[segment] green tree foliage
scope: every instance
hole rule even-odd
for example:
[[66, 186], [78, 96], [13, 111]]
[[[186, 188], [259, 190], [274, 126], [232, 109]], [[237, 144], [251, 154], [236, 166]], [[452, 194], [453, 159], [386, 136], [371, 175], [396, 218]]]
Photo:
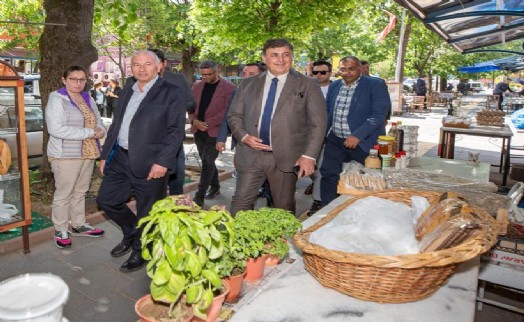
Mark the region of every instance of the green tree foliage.
[[353, 10], [355, 3], [341, 0], [287, 0], [232, 0], [228, 1], [214, 0], [195, 0], [192, 12], [195, 25], [201, 32], [205, 48], [203, 48], [202, 55], [229, 53], [234, 52], [237, 59], [243, 61], [260, 59], [260, 50], [264, 42], [270, 38], [288, 38], [295, 46], [295, 52], [301, 52], [309, 47], [312, 33], [316, 30], [321, 30], [325, 27], [348, 20]]
[[193, 6], [193, 1], [189, 0], [150, 0], [147, 2], [149, 8], [147, 16], [147, 22], [151, 37], [149, 40], [151, 45], [158, 48], [162, 48], [175, 53], [180, 53], [181, 61], [179, 68], [189, 81], [193, 79], [196, 57], [199, 53], [202, 45], [200, 33], [196, 28], [191, 17], [191, 10]]
[[0, 41], [0, 49], [7, 49], [21, 46], [29, 50], [38, 50], [38, 41], [43, 30], [43, 25], [38, 24], [44, 22], [43, 0], [2, 0], [0, 7], [0, 21], [7, 21], [0, 24], [0, 34], [5, 35], [11, 39], [4, 41]]
[[[95, 0], [93, 24], [93, 39], [94, 43], [101, 55], [107, 55], [116, 64], [117, 64], [122, 72], [122, 78], [125, 74], [124, 59], [138, 49], [146, 49], [147, 37], [146, 21], [147, 11], [147, 2], [135, 0]], [[109, 50], [118, 48], [118, 57], [115, 57]]]

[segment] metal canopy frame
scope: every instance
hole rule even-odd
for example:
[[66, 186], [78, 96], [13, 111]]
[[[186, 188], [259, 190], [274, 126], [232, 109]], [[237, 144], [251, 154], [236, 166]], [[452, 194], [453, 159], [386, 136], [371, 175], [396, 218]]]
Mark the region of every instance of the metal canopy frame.
[[524, 0], [395, 0], [398, 4], [407, 9], [428, 28], [436, 33], [443, 39], [461, 53], [467, 53], [476, 49], [524, 38]]

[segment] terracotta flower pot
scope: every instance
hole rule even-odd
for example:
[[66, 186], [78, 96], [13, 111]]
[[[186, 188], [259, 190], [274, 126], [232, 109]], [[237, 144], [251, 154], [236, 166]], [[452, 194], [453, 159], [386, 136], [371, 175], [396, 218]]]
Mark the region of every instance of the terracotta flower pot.
[[265, 262], [266, 260], [268, 255], [266, 254], [255, 259], [251, 258], [247, 260], [246, 273], [246, 277], [245, 275], [244, 281], [248, 283], [254, 283], [262, 279], [262, 278], [264, 274]]
[[[140, 322], [159, 322], [164, 320], [169, 317], [169, 305], [161, 303], [154, 302], [150, 294], [148, 294], [139, 299], [135, 304], [135, 310], [136, 314], [140, 317]], [[192, 308], [188, 306], [188, 310], [183, 314], [186, 315], [187, 313], [187, 318], [181, 321], [188, 322], [193, 318], [193, 313]]]
[[266, 259], [265, 265], [271, 267], [278, 265], [280, 261], [280, 258], [276, 255], [268, 255], [267, 260]]
[[[215, 297], [214, 297], [211, 305], [207, 310], [207, 316], [205, 322], [215, 322], [219, 318], [222, 306], [222, 305], [227, 294], [229, 293], [230, 289], [229, 285], [227, 283], [223, 283], [223, 292]], [[205, 321], [197, 317], [193, 317], [192, 322], [202, 322]]]
[[246, 271], [241, 274], [227, 277], [223, 279], [223, 282], [228, 284], [230, 289], [228, 293], [225, 298], [225, 302], [230, 303], [236, 303], [241, 293], [244, 278], [246, 274]]

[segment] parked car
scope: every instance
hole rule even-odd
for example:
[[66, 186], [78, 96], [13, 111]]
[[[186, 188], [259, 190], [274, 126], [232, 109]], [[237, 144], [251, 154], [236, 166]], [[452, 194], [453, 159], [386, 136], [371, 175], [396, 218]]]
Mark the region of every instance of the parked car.
[[403, 82], [403, 90], [410, 93], [415, 91], [414, 90], [413, 85], [415, 84], [416, 80], [414, 79], [405, 79]]
[[483, 92], [485, 90], [482, 83], [480, 82], [469, 82], [470, 86], [470, 91], [476, 93]]

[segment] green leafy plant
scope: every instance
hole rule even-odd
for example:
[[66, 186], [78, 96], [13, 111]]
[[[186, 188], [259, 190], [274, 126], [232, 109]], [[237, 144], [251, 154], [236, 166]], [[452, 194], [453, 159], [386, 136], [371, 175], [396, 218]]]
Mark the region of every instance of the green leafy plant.
[[185, 294], [187, 304], [192, 304], [195, 316], [205, 319], [207, 309], [210, 305], [215, 295], [222, 287], [218, 263], [223, 256], [228, 253], [232, 246], [234, 235], [233, 224], [234, 220], [227, 211], [222, 208], [216, 207], [206, 210], [201, 209], [186, 196], [172, 196], [156, 202], [153, 206], [148, 216], [140, 220], [138, 226], [144, 228], [141, 237], [143, 258], [149, 261], [147, 265], [147, 275], [153, 279], [149, 289], [154, 300], [170, 304], [170, 313], [174, 312], [175, 306], [180, 303], [181, 296]]
[[239, 245], [234, 241], [232, 246], [229, 251], [224, 254], [216, 263], [220, 277], [226, 277], [238, 275], [242, 274], [245, 270], [247, 257], [241, 250]]
[[302, 225], [291, 212], [282, 209], [265, 207], [257, 210], [238, 211], [235, 221], [235, 234], [236, 236], [235, 243], [247, 257], [256, 258], [264, 254], [275, 254], [283, 257], [289, 250], [289, 246], [286, 239], [294, 235]]

